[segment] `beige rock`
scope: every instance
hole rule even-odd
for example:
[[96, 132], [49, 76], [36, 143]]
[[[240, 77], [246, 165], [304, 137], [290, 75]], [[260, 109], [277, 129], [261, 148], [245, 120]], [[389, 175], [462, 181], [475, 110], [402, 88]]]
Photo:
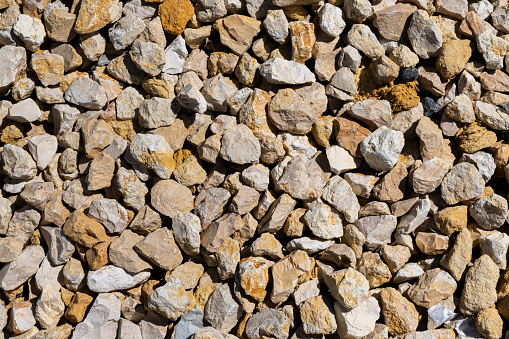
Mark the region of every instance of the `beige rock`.
[[91, 163], [90, 163], [86, 182], [89, 190], [93, 191], [105, 188], [111, 186], [111, 182], [113, 178], [115, 169], [115, 164], [114, 160], [108, 155], [102, 152], [95, 156], [94, 158]]
[[459, 232], [457, 236], [454, 244], [451, 250], [442, 258], [440, 262], [441, 266], [448, 270], [454, 278], [458, 281], [460, 280], [467, 266], [471, 259], [472, 255], [472, 238], [470, 232], [466, 227]]
[[293, 252], [288, 256], [273, 265], [272, 269], [273, 287], [270, 298], [272, 302], [276, 303], [285, 302], [296, 287], [298, 278], [303, 274], [309, 272], [311, 269], [311, 260], [306, 252], [299, 250]]
[[483, 255], [476, 260], [471, 268], [467, 272], [465, 279], [465, 284], [461, 295], [460, 304], [460, 311], [465, 314], [474, 314], [491, 306], [497, 301], [496, 286], [499, 276], [499, 268], [488, 255]]
[[462, 72], [471, 56], [472, 52], [471, 44], [470, 40], [457, 40], [453, 39], [444, 43], [440, 50], [436, 65], [442, 76], [446, 79], [450, 79]]
[[235, 14], [222, 19], [217, 20], [214, 24], [214, 28], [219, 32], [221, 44], [229, 48], [238, 55], [242, 55], [251, 46], [253, 39], [261, 30], [261, 22], [246, 16]]
[[157, 211], [171, 218], [182, 212], [190, 212], [193, 208], [193, 196], [190, 190], [186, 187], [172, 180], [162, 180], [152, 187], [151, 194], [151, 204]]
[[369, 283], [365, 276], [361, 273], [352, 268], [349, 268], [337, 271], [330, 274], [324, 274], [324, 280], [329, 289], [330, 292], [335, 299], [344, 307], [348, 309], [352, 309], [369, 296]]
[[387, 40], [398, 41], [405, 35], [407, 26], [410, 20], [410, 17], [416, 9], [416, 7], [409, 4], [399, 3], [376, 12], [373, 23], [378, 30], [381, 36]]
[[403, 334], [416, 330], [419, 320], [419, 314], [413, 304], [404, 297], [396, 289], [390, 287], [382, 289], [380, 296], [382, 311], [389, 333], [393, 335]]
[[420, 251], [428, 255], [436, 255], [444, 253], [448, 247], [449, 237], [441, 235], [435, 233], [419, 232], [415, 239], [416, 244]]
[[434, 220], [439, 230], [446, 235], [450, 235], [467, 227], [468, 217], [468, 210], [467, 206], [462, 205], [458, 206], [448, 207], [437, 212], [434, 216]]
[[304, 332], [307, 334], [331, 334], [335, 332], [337, 328], [337, 324], [334, 315], [332, 302], [323, 296], [315, 296], [317, 297], [312, 297], [303, 302], [300, 306], [300, 313], [303, 325]]
[[90, 248], [96, 244], [106, 241], [107, 237], [104, 228], [101, 224], [85, 215], [82, 211], [76, 210], [71, 214], [62, 227], [64, 234], [72, 240], [85, 247]]
[[456, 290], [457, 286], [456, 282], [450, 274], [439, 268], [434, 268], [436, 269], [429, 270], [419, 277], [419, 280], [407, 291], [408, 295], [412, 301], [419, 306], [429, 308], [452, 296]]

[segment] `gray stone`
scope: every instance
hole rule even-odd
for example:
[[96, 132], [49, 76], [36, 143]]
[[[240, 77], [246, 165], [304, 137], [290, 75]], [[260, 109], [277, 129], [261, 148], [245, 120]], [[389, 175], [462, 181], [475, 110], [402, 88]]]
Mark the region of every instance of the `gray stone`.
[[360, 145], [360, 149], [367, 163], [374, 169], [380, 171], [388, 171], [398, 162], [400, 154], [403, 148], [405, 143], [403, 134], [401, 132], [392, 130], [384, 126], [383, 125], [363, 140]]

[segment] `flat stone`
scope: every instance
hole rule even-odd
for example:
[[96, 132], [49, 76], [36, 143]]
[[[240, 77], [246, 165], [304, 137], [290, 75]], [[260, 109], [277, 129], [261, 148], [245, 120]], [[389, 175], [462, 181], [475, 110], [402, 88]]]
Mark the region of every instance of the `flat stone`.
[[140, 240], [135, 246], [136, 251], [138, 252], [155, 264], [163, 269], [171, 271], [182, 262], [182, 256], [173, 236], [173, 233], [166, 228], [161, 228], [149, 234], [145, 238]]
[[106, 26], [112, 19], [112, 15], [119, 0], [103, 0], [99, 1], [85, 0], [81, 6], [76, 20], [75, 31], [79, 34], [84, 34], [97, 31]]
[[276, 181], [276, 187], [277, 187], [287, 193], [295, 199], [314, 199], [321, 196], [325, 181], [323, 178], [323, 172], [316, 162], [303, 155], [299, 155], [290, 159], [282, 170], [282, 173]]
[[150, 129], [172, 125], [175, 120], [176, 116], [180, 109], [180, 104], [173, 102], [169, 99], [155, 97], [150, 99], [145, 100], [140, 104], [138, 113], [139, 121], [141, 126]]
[[33, 99], [27, 98], [16, 103], [11, 106], [8, 111], [7, 118], [14, 121], [22, 123], [34, 122], [41, 118], [41, 111], [39, 107]]
[[3, 267], [0, 271], [0, 288], [5, 291], [10, 291], [15, 289], [23, 284], [31, 277], [36, 274], [40, 264], [45, 256], [43, 248], [37, 245], [32, 245], [25, 248], [21, 254], [17, 256], [15, 260]]
[[460, 280], [467, 266], [470, 262], [472, 255], [472, 238], [470, 232], [467, 228], [463, 228], [458, 234], [451, 250], [442, 258], [440, 262], [441, 266], [448, 270], [454, 278], [458, 281]]
[[359, 303], [368, 298], [369, 283], [363, 274], [352, 268], [348, 268], [342, 270], [336, 271], [332, 273], [324, 275], [324, 280], [329, 289], [330, 292], [335, 299], [345, 308], [349, 310], [353, 309], [359, 305]]
[[391, 243], [391, 236], [397, 225], [397, 218], [392, 215], [382, 215], [380, 216], [370, 216], [358, 219], [354, 224], [359, 230], [366, 238], [365, 246], [369, 249], [375, 249], [382, 245]]
[[369, 58], [373, 60], [385, 53], [384, 47], [381, 45], [376, 36], [369, 27], [363, 24], [354, 24], [350, 30], [347, 35], [348, 44], [354, 47], [360, 51], [364, 54]]
[[486, 235], [481, 236], [479, 239], [479, 244], [481, 248], [481, 254], [488, 254], [497, 265], [499, 268], [504, 270], [507, 266], [507, 253], [509, 246], [509, 237], [507, 234], [496, 231]]
[[416, 9], [416, 7], [408, 4], [399, 3], [376, 12], [373, 23], [378, 30], [381, 36], [387, 40], [398, 41], [405, 35], [405, 31], [410, 20], [410, 17]]
[[260, 66], [259, 70], [261, 75], [270, 83], [275, 84], [303, 84], [313, 82], [315, 81], [315, 75], [304, 65], [297, 62], [285, 60], [280, 58], [273, 58], [268, 60]]
[[253, 39], [261, 30], [262, 23], [259, 21], [243, 15], [233, 14], [223, 19], [217, 20], [214, 24], [214, 28], [220, 33], [220, 43], [229, 48], [238, 55], [243, 54], [251, 46]]
[[241, 316], [243, 311], [242, 307], [234, 300], [229, 287], [228, 284], [223, 284], [212, 293], [205, 307], [205, 319], [215, 328], [221, 331], [228, 332], [234, 327], [235, 327]]
[[450, 274], [439, 268], [428, 270], [425, 274], [420, 276], [419, 280], [408, 290], [408, 294], [411, 300], [419, 306], [429, 308], [446, 299], [452, 296], [456, 290], [457, 286], [456, 282]]
[[266, 308], [250, 317], [246, 324], [245, 333], [248, 339], [252, 339], [264, 336], [268, 336], [279, 339], [283, 339], [288, 338], [291, 325], [291, 322], [283, 311], [267, 308]]
[[69, 217], [62, 228], [64, 232], [64, 234], [72, 240], [88, 248], [106, 240], [106, 234], [104, 228], [100, 223], [86, 216], [83, 212], [76, 210]]
[[88, 78], [78, 77], [71, 84], [71, 85], [64, 94], [65, 100], [72, 103], [86, 108], [93, 109], [97, 110], [103, 108], [106, 104], [108, 99], [106, 91], [96, 82]]
[[303, 274], [309, 272], [311, 269], [311, 260], [307, 254], [303, 251], [298, 250], [293, 252], [288, 256], [282, 259], [272, 266], [273, 288], [270, 297], [271, 301], [275, 303], [280, 303], [286, 301], [295, 288], [299, 277]]
[[87, 275], [87, 285], [90, 290], [97, 293], [117, 291], [130, 289], [147, 281], [150, 276], [150, 272], [130, 273], [119, 267], [112, 265], [107, 265], [95, 271], [90, 271]]
[[0, 91], [3, 92], [10, 88], [13, 83], [17, 80], [21, 73], [25, 70], [27, 66], [27, 62], [26, 51], [23, 47], [12, 46], [8, 45], [0, 48], [0, 59], [5, 60], [0, 65]]
[[30, 66], [35, 72], [39, 80], [43, 86], [58, 85], [61, 81], [64, 74], [64, 59], [61, 55], [54, 54], [47, 52], [37, 53], [33, 55], [30, 62]]
[[26, 48], [33, 52], [39, 49], [43, 42], [46, 36], [45, 28], [41, 20], [32, 16], [24, 14], [20, 14], [17, 18], [12, 28], [13, 34], [20, 38], [23, 43], [24, 43]]
[[242, 164], [258, 162], [261, 152], [260, 143], [251, 130], [245, 124], [239, 124], [229, 129], [222, 137], [221, 144], [220, 156], [227, 161], [229, 161], [238, 164]]
[[171, 218], [182, 212], [190, 212], [193, 208], [193, 195], [189, 189], [173, 180], [162, 180], [152, 187], [151, 194], [151, 204], [157, 211]]
[[310, 204], [308, 212], [304, 216], [305, 223], [314, 235], [322, 239], [334, 239], [343, 235], [343, 230], [342, 221], [336, 211], [331, 209], [330, 206], [319, 201], [316, 201]]

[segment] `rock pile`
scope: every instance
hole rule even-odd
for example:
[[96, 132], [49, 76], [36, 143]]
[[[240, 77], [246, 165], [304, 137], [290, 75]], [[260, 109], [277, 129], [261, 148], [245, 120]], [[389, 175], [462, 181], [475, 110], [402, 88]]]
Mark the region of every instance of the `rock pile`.
[[505, 0], [187, 0], [0, 0], [0, 338], [187, 339], [337, 338], [341, 339], [438, 338], [503, 338], [509, 319], [509, 212], [508, 208], [509, 148], [509, 6]]

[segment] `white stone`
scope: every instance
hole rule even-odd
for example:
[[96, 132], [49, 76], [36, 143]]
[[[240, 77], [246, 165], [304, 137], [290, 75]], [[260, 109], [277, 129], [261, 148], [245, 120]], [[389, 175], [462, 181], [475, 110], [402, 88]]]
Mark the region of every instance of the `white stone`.
[[337, 145], [332, 146], [327, 148], [326, 151], [327, 158], [329, 162], [330, 167], [333, 173], [339, 174], [353, 170], [357, 168], [360, 164], [359, 159], [351, 156], [349, 152], [345, 149]]
[[12, 105], [9, 109], [8, 113], [7, 118], [11, 120], [23, 123], [34, 122], [41, 118], [41, 112], [39, 107], [33, 99], [27, 98], [16, 103]]
[[13, 261], [3, 267], [0, 271], [0, 288], [3, 290], [10, 291], [15, 289], [20, 286], [36, 273], [45, 256], [44, 249], [38, 245], [32, 245], [25, 248], [21, 254]]
[[56, 153], [58, 148], [58, 143], [57, 138], [53, 135], [41, 134], [43, 135], [36, 135], [28, 139], [28, 146], [29, 150], [37, 164], [37, 166], [40, 170], [44, 170], [48, 165], [51, 161], [53, 157]]
[[481, 255], [486, 254], [490, 256], [500, 269], [505, 270], [507, 266], [507, 256], [509, 245], [509, 237], [506, 233], [502, 233], [498, 231], [479, 237], [479, 242], [481, 249]]
[[392, 130], [384, 126], [383, 125], [363, 140], [360, 145], [360, 149], [366, 161], [370, 167], [378, 171], [388, 171], [398, 162], [400, 154], [405, 144], [404, 136], [401, 132]]
[[118, 320], [120, 319], [121, 311], [121, 302], [114, 294], [108, 293], [102, 293], [97, 296], [84, 321], [78, 324], [74, 330], [71, 339], [87, 339], [110, 338], [116, 338], [118, 326]]
[[150, 296], [147, 303], [147, 307], [163, 315], [167, 318], [173, 321], [177, 320], [184, 312], [191, 303], [183, 287], [181, 281], [177, 278], [175, 278], [155, 290]]
[[172, 220], [172, 227], [174, 234], [175, 238], [177, 242], [185, 253], [189, 255], [195, 255], [199, 253], [200, 249], [200, 233], [202, 230], [202, 228], [199, 217], [194, 214], [190, 212], [183, 212], [176, 215]]
[[345, 219], [350, 223], [355, 222], [358, 218], [358, 214], [360, 209], [360, 205], [356, 196], [348, 182], [339, 176], [333, 176], [324, 187], [322, 195], [323, 199], [329, 203], [345, 216]]
[[393, 280], [394, 283], [399, 283], [414, 279], [424, 274], [424, 270], [416, 263], [407, 263], [394, 275]]
[[20, 14], [12, 27], [13, 33], [21, 39], [25, 44], [26, 48], [32, 51], [38, 50], [41, 45], [44, 41], [46, 34], [45, 28], [41, 20], [25, 14]]
[[162, 70], [163, 73], [172, 74], [179, 74], [183, 72], [185, 59], [187, 58], [188, 52], [186, 47], [184, 38], [179, 34], [165, 50], [165, 55], [166, 63]]
[[359, 339], [371, 333], [375, 328], [375, 323], [380, 317], [380, 307], [377, 301], [374, 297], [370, 297], [361, 302], [352, 310], [348, 310], [345, 308], [337, 301], [334, 305], [334, 309], [338, 326], [337, 333], [341, 339]]
[[97, 293], [117, 291], [129, 289], [147, 281], [150, 276], [150, 272], [144, 271], [136, 274], [132, 274], [119, 267], [112, 265], [107, 265], [95, 271], [89, 271], [87, 277], [87, 284], [90, 290]]
[[125, 229], [127, 225], [128, 217], [127, 210], [120, 204], [116, 200], [112, 199], [103, 198], [99, 198], [94, 200], [90, 205], [88, 215], [99, 222], [107, 229], [108, 233], [117, 233], [121, 232]]
[[320, 19], [320, 26], [324, 32], [331, 36], [336, 37], [340, 36], [346, 26], [346, 24], [343, 18], [343, 14], [340, 8], [336, 6], [329, 3], [327, 3], [322, 6], [318, 12], [318, 15]]
[[317, 79], [315, 76], [305, 65], [300, 63], [279, 58], [271, 58], [261, 65], [259, 69], [261, 75], [271, 84], [303, 84], [313, 82]]

